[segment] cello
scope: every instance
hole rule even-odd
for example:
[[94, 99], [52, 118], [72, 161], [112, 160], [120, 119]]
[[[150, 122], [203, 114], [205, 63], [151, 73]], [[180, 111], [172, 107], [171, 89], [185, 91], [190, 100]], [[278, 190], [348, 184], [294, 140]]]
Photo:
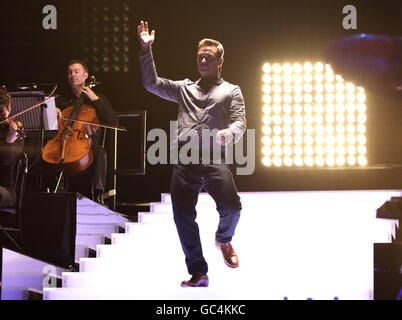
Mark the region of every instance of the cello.
[[[43, 150], [42, 155], [42, 159], [49, 164], [55, 166], [67, 175], [72, 175], [83, 171], [89, 167], [93, 161], [92, 146], [92, 137], [98, 127], [99, 123], [94, 106], [83, 104], [85, 94], [81, 93], [78, 99], [74, 105], [67, 108], [62, 111], [62, 116], [58, 120], [59, 129], [57, 135], [52, 139], [48, 141]], [[96, 84], [96, 79], [91, 75], [88, 87], [93, 88]]]

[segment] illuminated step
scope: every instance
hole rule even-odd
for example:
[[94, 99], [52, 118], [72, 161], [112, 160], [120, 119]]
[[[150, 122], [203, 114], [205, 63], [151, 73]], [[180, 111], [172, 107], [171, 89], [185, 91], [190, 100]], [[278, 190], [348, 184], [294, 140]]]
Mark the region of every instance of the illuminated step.
[[128, 222], [128, 219], [122, 217], [117, 215], [112, 215], [92, 214], [80, 214], [82, 215], [77, 215], [77, 222], [78, 224], [83, 223], [88, 223], [92, 224], [97, 223], [112, 223], [117, 224], [123, 227], [126, 222]]
[[76, 244], [75, 249], [75, 259], [76, 261], [84, 257], [90, 257], [95, 255], [96, 253], [96, 249], [95, 251], [93, 247], [86, 245], [84, 245]]
[[119, 224], [113, 223], [79, 223], [76, 228], [76, 232], [79, 234], [100, 234], [109, 235], [112, 233], [118, 233], [121, 227], [120, 228]]
[[61, 287], [61, 276], [57, 275], [54, 275], [41, 272], [14, 272], [8, 273], [2, 273], [2, 289], [13, 287], [43, 288], [44, 281], [46, 285], [54, 284], [54, 287]]
[[[209, 266], [210, 287], [200, 291], [195, 288], [180, 288], [180, 282], [189, 278], [171, 211], [158, 210], [156, 203], [154, 212], [139, 214], [141, 223], [125, 222], [125, 234], [111, 233], [111, 246], [97, 245], [97, 258], [80, 258], [80, 273], [65, 273], [66, 288], [45, 290], [45, 299], [68, 299], [74, 293], [74, 299], [177, 299], [262, 299], [334, 299], [373, 299], [373, 242], [389, 242], [397, 224], [397, 221], [376, 219], [376, 209], [395, 192], [382, 192], [342, 192], [299, 192], [244, 194], [244, 209], [232, 244], [239, 256], [240, 266], [236, 269], [230, 269], [223, 262], [222, 254], [214, 247], [214, 233], [217, 227], [218, 217], [213, 201], [206, 205], [201, 205], [197, 217], [204, 254]], [[163, 270], [168, 276], [161, 276], [161, 265]], [[106, 285], [102, 287], [102, 280]]]
[[97, 244], [103, 244], [108, 241], [107, 236], [106, 236], [103, 234], [95, 234], [97, 233], [91, 234], [87, 234], [77, 233], [76, 236], [76, 245], [87, 245], [91, 247], [96, 247]]
[[19, 287], [13, 287], [9, 288], [6, 288], [2, 289], [2, 300], [42, 300], [43, 298], [43, 293], [42, 291], [35, 288]]
[[[324, 197], [327, 200], [336, 200], [357, 202], [362, 201], [365, 203], [370, 202], [378, 202], [380, 205], [394, 195], [397, 197], [402, 195], [401, 190], [358, 190], [334, 191], [328, 190], [330, 191], [284, 191], [262, 192], [239, 192], [238, 194], [242, 201], [249, 202], [272, 200], [281, 202], [284, 200], [286, 201], [290, 196], [294, 201], [304, 200], [316, 200]], [[213, 200], [208, 193], [203, 192], [199, 194], [198, 203], [213, 203]], [[161, 195], [161, 203], [171, 204], [171, 196], [168, 192]]]
[[[155, 213], [172, 213], [172, 206], [170, 203], [156, 202], [150, 204], [150, 212]], [[198, 210], [216, 210], [216, 205], [213, 200], [212, 201], [206, 202], [201, 202], [197, 203], [196, 208]]]

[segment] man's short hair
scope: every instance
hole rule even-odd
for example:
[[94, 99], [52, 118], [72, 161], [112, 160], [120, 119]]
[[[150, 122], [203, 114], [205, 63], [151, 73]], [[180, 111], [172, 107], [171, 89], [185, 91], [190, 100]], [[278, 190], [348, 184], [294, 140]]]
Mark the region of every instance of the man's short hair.
[[6, 86], [2, 85], [1, 87], [0, 85], [0, 106], [2, 107], [4, 106], [8, 108], [9, 109], [11, 101], [11, 96], [8, 94]]
[[198, 45], [198, 51], [201, 47], [206, 46], [215, 46], [217, 49], [217, 57], [219, 58], [223, 58], [224, 54], [224, 49], [222, 44], [218, 41], [213, 39], [205, 38], [200, 41]]
[[82, 65], [82, 66], [85, 71], [85, 72], [89, 73], [89, 69], [87, 64], [82, 60], [78, 59], [74, 59], [68, 62], [70, 63], [67, 64], [67, 68], [72, 65], [74, 64], [78, 64]]

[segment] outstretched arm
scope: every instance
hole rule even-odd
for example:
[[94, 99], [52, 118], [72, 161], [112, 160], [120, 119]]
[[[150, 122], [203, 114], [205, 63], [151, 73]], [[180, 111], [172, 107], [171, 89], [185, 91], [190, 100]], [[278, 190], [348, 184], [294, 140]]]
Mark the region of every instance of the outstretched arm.
[[150, 92], [164, 99], [178, 103], [179, 101], [179, 91], [183, 81], [173, 81], [158, 76], [156, 70], [151, 48], [155, 38], [155, 31], [149, 32], [148, 22], [141, 22], [137, 29], [137, 32], [141, 48], [140, 55], [140, 59], [142, 79], [144, 87]]
[[149, 31], [148, 22], [141, 21], [137, 28], [137, 33], [141, 47], [141, 54], [143, 54], [148, 53], [151, 49], [151, 47], [155, 39], [155, 30], [152, 30], [150, 35]]

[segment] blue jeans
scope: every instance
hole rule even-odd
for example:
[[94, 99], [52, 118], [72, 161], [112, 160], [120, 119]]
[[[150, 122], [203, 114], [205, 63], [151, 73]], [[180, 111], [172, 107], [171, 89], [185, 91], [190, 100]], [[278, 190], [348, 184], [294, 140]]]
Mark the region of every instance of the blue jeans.
[[224, 164], [190, 164], [188, 165], [178, 164], [173, 166], [173, 172], [171, 182], [171, 194], [174, 218], [180, 240], [183, 250], [188, 271], [191, 274], [198, 272], [205, 274], [208, 272], [208, 266], [203, 256], [198, 225], [195, 220], [197, 215], [196, 206], [199, 194], [202, 188], [214, 199], [220, 216], [220, 220], [216, 234], [216, 240], [222, 243], [230, 242], [233, 236], [240, 217], [241, 208], [241, 203], [230, 171], [228, 165]]

